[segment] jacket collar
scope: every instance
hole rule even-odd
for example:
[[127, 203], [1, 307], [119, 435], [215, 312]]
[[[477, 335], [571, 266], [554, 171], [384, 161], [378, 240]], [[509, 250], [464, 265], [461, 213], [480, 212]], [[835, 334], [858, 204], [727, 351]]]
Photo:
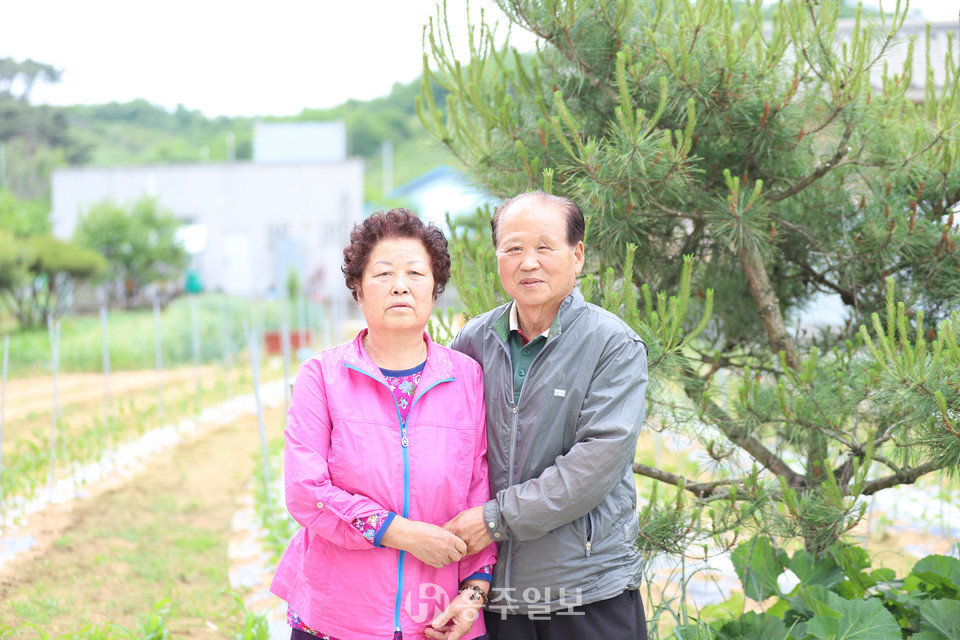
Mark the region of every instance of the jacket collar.
[[[433, 342], [426, 331], [423, 336], [427, 344], [427, 359], [421, 379], [421, 387], [426, 382], [432, 384], [437, 381], [449, 378], [455, 378], [455, 370], [448, 353]], [[379, 368], [363, 347], [363, 339], [369, 330], [365, 328], [359, 332], [355, 339], [349, 344], [343, 359], [344, 365], [353, 368], [358, 369], [384, 382], [386, 382]]]
[[[580, 289], [575, 287], [562, 303], [549, 328], [548, 341], [554, 339], [560, 335], [564, 327], [568, 327], [572, 322], [582, 311], [586, 304]], [[510, 326], [510, 310], [516, 302], [512, 301], [499, 307], [499, 312], [493, 323], [493, 328], [505, 344], [509, 340]]]

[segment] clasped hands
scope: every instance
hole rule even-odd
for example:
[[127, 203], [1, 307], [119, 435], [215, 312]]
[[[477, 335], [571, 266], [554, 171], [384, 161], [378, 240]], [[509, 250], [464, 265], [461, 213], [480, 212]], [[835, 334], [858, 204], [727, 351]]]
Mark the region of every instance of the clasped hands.
[[[382, 545], [408, 551], [430, 567], [439, 568], [460, 560], [464, 557], [478, 552], [493, 542], [483, 521], [483, 505], [462, 511], [441, 527], [429, 523], [409, 520], [398, 516], [394, 518], [381, 540]], [[426, 636], [434, 640], [456, 640], [466, 634], [479, 614], [480, 601], [470, 599], [467, 591], [453, 598], [445, 610], [436, 617], [425, 631]]]
[[411, 520], [398, 516], [394, 518], [381, 540], [382, 545], [407, 551], [429, 566], [439, 568], [460, 560], [464, 557], [478, 552], [493, 542], [483, 521], [483, 505], [462, 511], [441, 527], [429, 523]]

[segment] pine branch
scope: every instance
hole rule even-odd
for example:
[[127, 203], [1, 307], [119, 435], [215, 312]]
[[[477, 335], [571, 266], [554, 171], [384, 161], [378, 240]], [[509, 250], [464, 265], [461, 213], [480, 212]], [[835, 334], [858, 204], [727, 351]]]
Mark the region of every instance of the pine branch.
[[633, 463], [633, 473], [671, 484], [675, 486], [680, 486], [702, 499], [709, 498], [719, 493], [719, 488], [733, 485], [744, 486], [745, 479], [727, 480], [722, 480], [706, 483], [691, 483], [684, 477], [638, 463]]
[[834, 476], [839, 486], [846, 491], [850, 481], [853, 477], [855, 465], [855, 460], [863, 460], [864, 455], [862, 451], [851, 453], [841, 466], [834, 470]]
[[881, 445], [893, 438], [892, 432], [894, 428], [899, 426], [908, 422], [908, 418], [889, 424], [878, 425], [874, 437], [873, 447], [878, 450]]
[[873, 480], [866, 483], [861, 493], [863, 495], [871, 495], [882, 490], [903, 484], [913, 484], [917, 479], [926, 474], [944, 468], [941, 463], [930, 462], [918, 467], [902, 470], [896, 473]]
[[805, 276], [824, 287], [831, 290], [840, 295], [842, 302], [847, 305], [858, 308], [858, 299], [855, 291], [845, 288], [834, 282], [827, 279], [825, 275], [816, 271], [807, 264], [799, 261], [796, 263], [803, 271]]
[[729, 440], [748, 453], [756, 460], [772, 472], [785, 478], [790, 487], [801, 487], [806, 483], [803, 475], [797, 473], [786, 463], [761, 443], [747, 433], [743, 426], [735, 422], [718, 406], [713, 402], [704, 398], [702, 393], [692, 388], [688, 382], [684, 387], [684, 391], [697, 407], [701, 407], [703, 412], [711, 421]]
[[564, 54], [569, 60], [577, 65], [584, 76], [591, 84], [594, 88], [600, 91], [612, 100], [616, 101], [618, 98], [617, 92], [597, 78], [593, 71], [592, 67], [581, 56], [571, 35], [569, 27], [564, 26], [563, 31], [565, 36], [571, 53]]
[[510, 5], [516, 15], [520, 20], [519, 24], [532, 33], [548, 42], [551, 42], [562, 55], [577, 68], [582, 75], [589, 81], [592, 86], [614, 101], [618, 99], [617, 92], [597, 78], [589, 64], [582, 58], [568, 26], [563, 26], [562, 30], [569, 48], [558, 46], [557, 34], [543, 30], [524, 12], [520, 3], [511, 1]]
[[836, 151], [831, 159], [825, 163], [821, 164], [816, 170], [793, 186], [785, 190], [771, 194], [766, 198], [771, 202], [778, 202], [793, 196], [797, 194], [821, 178], [837, 166], [840, 161], [848, 152], [848, 143], [853, 131], [854, 123], [852, 120], [847, 123]]
[[[744, 370], [749, 367], [752, 372], [759, 373], [765, 373], [774, 376], [778, 375], [782, 372], [775, 368], [764, 365], [762, 359], [748, 353], [742, 354], [742, 358], [755, 358], [755, 362], [747, 362], [742, 359], [736, 361], [733, 357], [723, 356], [716, 358], [713, 355], [695, 347], [690, 347], [692, 352], [696, 354], [697, 358], [702, 364], [711, 366], [708, 374], [703, 377], [703, 381], [707, 381], [717, 370], [722, 369], [734, 368], [742, 372]], [[729, 348], [719, 350], [720, 353], [725, 353], [729, 351]]]
[[667, 207], [657, 201], [653, 201], [651, 204], [657, 209], [664, 213], [671, 215], [669, 216], [699, 221], [703, 221], [704, 219], [702, 214], [691, 212], [687, 212]]
[[779, 224], [801, 235], [810, 243], [812, 247], [817, 248], [819, 243], [816, 240], [807, 230], [800, 226], [789, 222], [778, 216], [774, 215], [770, 215], [770, 219]]

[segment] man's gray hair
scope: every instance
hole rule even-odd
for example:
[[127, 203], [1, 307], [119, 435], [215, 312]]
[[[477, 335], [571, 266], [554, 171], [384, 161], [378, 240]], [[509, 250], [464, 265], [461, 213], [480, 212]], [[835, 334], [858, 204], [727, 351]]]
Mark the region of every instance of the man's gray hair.
[[533, 190], [518, 194], [504, 201], [497, 209], [491, 221], [492, 240], [495, 248], [498, 244], [498, 227], [503, 213], [511, 206], [523, 200], [530, 198], [536, 198], [541, 202], [555, 205], [567, 215], [566, 226], [566, 240], [569, 246], [575, 246], [584, 239], [585, 229], [585, 218], [580, 208], [572, 199], [547, 193], [542, 190]]

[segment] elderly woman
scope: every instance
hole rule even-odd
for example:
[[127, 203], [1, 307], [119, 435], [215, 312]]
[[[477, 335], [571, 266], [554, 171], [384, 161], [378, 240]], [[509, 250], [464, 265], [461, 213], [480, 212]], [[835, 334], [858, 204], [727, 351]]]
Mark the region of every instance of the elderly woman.
[[301, 526], [281, 559], [270, 590], [287, 602], [293, 640], [423, 638], [479, 638], [485, 634], [479, 610], [486, 601], [496, 550], [493, 544], [471, 556], [464, 542], [440, 526], [465, 509], [489, 500], [483, 386], [480, 367], [469, 358], [432, 342], [425, 331], [436, 299], [449, 279], [450, 261], [443, 232], [404, 209], [376, 213], [354, 228], [344, 254], [343, 273], [368, 326], [352, 342], [323, 351], [300, 366], [285, 429], [285, 489], [288, 510]]

